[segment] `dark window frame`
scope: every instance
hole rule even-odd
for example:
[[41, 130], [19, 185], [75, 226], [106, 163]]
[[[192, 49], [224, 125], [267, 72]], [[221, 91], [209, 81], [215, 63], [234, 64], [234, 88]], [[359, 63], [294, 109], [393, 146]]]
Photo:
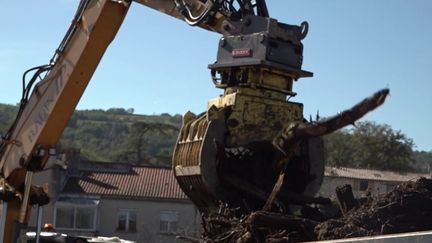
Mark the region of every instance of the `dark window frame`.
[[162, 211], [161, 210], [160, 215], [159, 232], [165, 234], [173, 234], [177, 232], [178, 231], [179, 221], [179, 212], [177, 211], [172, 210], [166, 211]]
[[[70, 204], [58, 203], [55, 205], [54, 212], [54, 227], [57, 229], [69, 230], [84, 231], [96, 231], [96, 224], [97, 220], [98, 210], [97, 206], [93, 205], [89, 206], [90, 205], [82, 205], [76, 204], [78, 205]], [[70, 226], [59, 226], [58, 217], [59, 212], [57, 211], [62, 209], [68, 209], [73, 211], [72, 216], [72, 225]], [[78, 226], [79, 222], [78, 223], [79, 218], [78, 215], [82, 209], [90, 209], [94, 212], [91, 216], [91, 222], [89, 222], [90, 227], [80, 227]]]
[[[135, 209], [119, 209], [117, 213], [117, 220], [116, 231], [123, 232], [136, 232], [137, 230], [137, 210]], [[120, 217], [123, 217], [121, 216], [125, 216], [124, 223], [124, 227], [120, 227]]]
[[359, 185], [359, 190], [362, 191], [367, 191], [369, 187], [369, 181], [367, 180], [360, 180]]

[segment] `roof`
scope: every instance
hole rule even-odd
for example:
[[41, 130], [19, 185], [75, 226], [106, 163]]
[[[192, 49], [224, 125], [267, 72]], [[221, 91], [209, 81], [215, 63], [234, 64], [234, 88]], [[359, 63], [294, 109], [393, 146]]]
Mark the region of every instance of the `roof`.
[[138, 166], [131, 166], [129, 170], [110, 170], [105, 167], [101, 170], [96, 168], [92, 171], [88, 167], [81, 171], [80, 176], [69, 177], [61, 193], [76, 194], [83, 194], [98, 195], [105, 198], [138, 199], [169, 200], [188, 200], [187, 196], [181, 190], [170, 168]]
[[341, 167], [325, 167], [325, 177], [338, 177], [360, 179], [371, 180], [386, 181], [401, 182], [413, 180], [421, 177], [425, 177], [430, 178], [431, 176], [430, 174], [416, 173], [409, 173], [386, 171], [382, 171], [366, 169], [351, 168]]

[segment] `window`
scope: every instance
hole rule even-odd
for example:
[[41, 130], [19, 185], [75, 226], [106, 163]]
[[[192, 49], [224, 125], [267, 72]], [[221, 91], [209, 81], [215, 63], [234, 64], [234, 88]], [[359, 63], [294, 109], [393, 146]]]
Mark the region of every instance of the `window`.
[[76, 214], [75, 224], [76, 228], [81, 229], [90, 229], [94, 228], [93, 222], [94, 223], [95, 212], [95, 208], [76, 208], [75, 210]]
[[173, 233], [177, 232], [178, 222], [179, 215], [177, 211], [161, 211], [160, 214], [160, 232], [167, 233]]
[[56, 224], [55, 222], [56, 227], [63, 228], [74, 228], [74, 208], [62, 207], [57, 207], [56, 212]]
[[55, 214], [55, 227], [62, 229], [85, 230], [95, 230], [96, 218], [96, 214], [97, 212], [96, 207], [92, 206], [72, 205], [64, 205], [60, 204], [56, 205]]
[[365, 191], [367, 190], [369, 185], [368, 186], [368, 181], [366, 180], [361, 180], [359, 186], [359, 190], [361, 191]]
[[121, 231], [135, 232], [137, 227], [136, 228], [137, 220], [137, 215], [136, 210], [124, 209], [120, 209], [117, 216], [117, 226], [116, 230]]

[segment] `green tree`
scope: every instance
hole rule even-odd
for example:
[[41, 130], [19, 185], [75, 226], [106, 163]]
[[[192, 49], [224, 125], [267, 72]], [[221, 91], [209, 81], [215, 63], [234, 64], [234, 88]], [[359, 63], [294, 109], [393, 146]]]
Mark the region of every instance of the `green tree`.
[[9, 128], [12, 124], [17, 114], [18, 108], [17, 106], [0, 104], [0, 134], [3, 135], [7, 132]]
[[160, 166], [171, 166], [171, 164], [173, 153], [173, 148], [169, 147], [171, 148], [162, 148], [154, 157], [154, 161], [153, 159], [152, 164]]
[[430, 173], [432, 170], [432, 151], [426, 152], [428, 151], [414, 151], [414, 157], [413, 155], [415, 161], [414, 166], [416, 170], [417, 171], [425, 173]]
[[128, 115], [130, 114], [126, 109], [122, 108], [111, 108], [107, 110], [108, 115], [109, 114], [122, 115]]
[[159, 137], [172, 138], [173, 133], [178, 133], [178, 128], [174, 126], [169, 124], [159, 123], [154, 123], [136, 122], [131, 125], [128, 139], [126, 141], [124, 146], [124, 150], [117, 155], [116, 158], [119, 161], [128, 162], [138, 164], [152, 161], [151, 157], [156, 157], [156, 153], [157, 154], [162, 152], [156, 151], [151, 151], [150, 145], [151, 145], [149, 137]]
[[353, 156], [355, 150], [351, 149], [355, 146], [352, 143], [352, 136], [345, 130], [340, 130], [342, 131], [337, 131], [324, 137], [326, 154], [326, 160], [329, 165], [338, 166], [347, 166], [349, 162], [350, 166], [356, 166], [352, 160]]
[[413, 149], [414, 145], [413, 141], [400, 131], [396, 131], [386, 124], [378, 124], [374, 122], [367, 121], [358, 123], [351, 129], [345, 129], [332, 134], [325, 137], [326, 147], [326, 158], [329, 165], [377, 169], [382, 170], [405, 171], [413, 170]]

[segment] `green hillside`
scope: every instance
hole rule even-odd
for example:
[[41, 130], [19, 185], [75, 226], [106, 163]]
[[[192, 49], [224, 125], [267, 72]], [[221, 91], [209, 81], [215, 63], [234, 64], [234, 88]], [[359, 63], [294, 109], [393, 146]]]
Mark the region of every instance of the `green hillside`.
[[[176, 140], [178, 131], [181, 125], [181, 115], [173, 115], [168, 114], [156, 115], [137, 115], [133, 114], [133, 109], [113, 108], [106, 110], [79, 110], [74, 113], [60, 139], [59, 147], [63, 149], [79, 149], [83, 156], [91, 160], [106, 161], [110, 162], [149, 163], [161, 165], [169, 165], [171, 161], [172, 150]], [[16, 106], [0, 104], [0, 134], [5, 134], [10, 125], [13, 121], [17, 108]]]
[[0, 134], [5, 134], [5, 133], [9, 128], [12, 123], [14, 118], [15, 118], [17, 110], [17, 106], [10, 105], [0, 104]]

